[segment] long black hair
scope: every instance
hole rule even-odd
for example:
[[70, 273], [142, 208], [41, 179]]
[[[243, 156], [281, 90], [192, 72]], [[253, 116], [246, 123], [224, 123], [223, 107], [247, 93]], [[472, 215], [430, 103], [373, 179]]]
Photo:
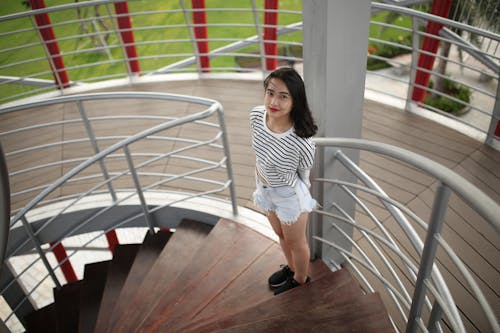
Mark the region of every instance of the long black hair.
[[310, 137], [316, 134], [318, 128], [312, 116], [312, 114], [308, 105], [304, 83], [300, 75], [291, 67], [280, 67], [269, 74], [264, 81], [264, 88], [267, 90], [269, 83], [272, 78], [276, 78], [281, 80], [285, 83], [292, 98], [292, 103], [291, 118], [293, 122], [295, 132], [299, 137], [306, 138]]

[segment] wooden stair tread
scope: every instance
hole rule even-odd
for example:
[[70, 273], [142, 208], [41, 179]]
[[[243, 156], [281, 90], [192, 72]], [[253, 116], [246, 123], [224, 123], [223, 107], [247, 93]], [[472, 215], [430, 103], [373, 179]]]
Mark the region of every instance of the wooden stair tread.
[[178, 277], [185, 267], [189, 265], [198, 249], [204, 242], [212, 227], [206, 224], [187, 219], [183, 219], [176, 230], [167, 243], [158, 257], [153, 266], [145, 276], [143, 282], [137, 288], [134, 296], [128, 305], [127, 309], [120, 313], [106, 332], [133, 332], [137, 326], [148, 314], [156, 303], [159, 294], [170, 288], [170, 283]]
[[78, 329], [79, 315], [80, 307], [79, 309], [81, 291], [83, 282], [80, 280], [65, 285], [59, 289], [54, 289], [54, 299], [55, 307], [57, 332], [76, 332]]
[[183, 328], [183, 332], [209, 332], [226, 327], [265, 319], [269, 317], [276, 316], [286, 313], [292, 309], [298, 309], [313, 308], [330, 305], [335, 305], [342, 304], [352, 299], [363, 296], [362, 290], [352, 276], [347, 270], [343, 269], [336, 272], [330, 272], [316, 280], [312, 280], [309, 284], [296, 288], [267, 300], [256, 304], [251, 304], [241, 311], [237, 313], [227, 313], [226, 316], [209, 322], [203, 321], [194, 322]]
[[[273, 295], [267, 284], [267, 278], [270, 272], [274, 271], [285, 259], [279, 244], [274, 243], [252, 265], [221, 292], [212, 299], [208, 305], [197, 313], [192, 313], [192, 317], [186, 319], [190, 321], [205, 321], [208, 319], [213, 319], [217, 314], [237, 311], [247, 303], [253, 303], [261, 301]], [[244, 298], [245, 302], [240, 301]]]
[[90, 333], [94, 331], [94, 327], [97, 319], [102, 298], [106, 282], [108, 267], [111, 261], [103, 261], [101, 262], [91, 263], [85, 265], [83, 282], [80, 300], [80, 305], [79, 328], [78, 332], [83, 333]]
[[247, 333], [259, 332], [263, 333], [286, 332], [330, 332], [341, 333], [362, 332], [395, 333], [384, 307], [383, 303], [378, 293], [375, 293], [356, 298], [352, 301], [338, 306], [330, 306], [315, 308], [311, 308], [304, 310], [291, 311], [287, 314], [270, 317], [242, 325], [238, 325], [217, 331], [223, 333]]
[[122, 313], [129, 305], [136, 292], [137, 287], [141, 284], [144, 278], [154, 265], [154, 263], [173, 233], [169, 231], [160, 231], [156, 233], [147, 232], [136, 256], [125, 282], [117, 299], [113, 310], [107, 325], [106, 327], [112, 325], [117, 320], [118, 314]]
[[233, 332], [274, 332], [278, 331], [295, 332], [313, 331], [324, 332], [395, 332], [379, 293], [365, 295], [358, 283], [346, 268], [333, 272], [319, 259], [310, 263], [309, 275], [313, 279], [310, 283], [275, 296], [266, 279], [286, 261], [279, 244], [250, 228], [222, 218], [214, 227], [191, 220], [182, 220], [175, 233], [163, 232], [146, 235], [142, 244], [117, 245], [112, 261], [87, 264], [83, 280], [68, 284], [58, 290], [54, 289], [54, 303], [31, 314], [25, 318], [27, 332], [180, 332], [184, 333]]
[[56, 332], [57, 328], [56, 320], [57, 320], [56, 316], [55, 303], [52, 303], [48, 305], [33, 312], [25, 317], [26, 333], [37, 333]]
[[[229, 313], [235, 313], [248, 307], [249, 304], [256, 304], [274, 297], [273, 291], [268, 286], [267, 279], [279, 266], [285, 260], [281, 248], [277, 243], [272, 243], [274, 244], [239, 277], [229, 285], [220, 293], [203, 309], [198, 313], [193, 313], [191, 317], [186, 319], [192, 322], [196, 322], [205, 323], [221, 317], [225, 317]], [[309, 264], [309, 276], [314, 280], [319, 279], [330, 272], [329, 268], [319, 259]]]
[[113, 259], [111, 261], [108, 268], [108, 272], [104, 291], [102, 296], [101, 303], [95, 327], [95, 331], [100, 332], [106, 328], [113, 309], [117, 299], [121, 291], [139, 248], [141, 244], [126, 244], [124, 245], [116, 245], [114, 249]]
[[210, 234], [205, 243], [199, 250], [193, 261], [173, 284], [173, 288], [166, 294], [160, 297], [160, 302], [153, 310], [148, 318], [141, 326], [140, 331], [168, 332], [173, 330], [174, 326], [185, 322], [187, 316], [198, 313], [204, 308], [228, 286], [239, 277], [273, 245], [274, 241], [240, 224], [222, 219], [217, 224]]

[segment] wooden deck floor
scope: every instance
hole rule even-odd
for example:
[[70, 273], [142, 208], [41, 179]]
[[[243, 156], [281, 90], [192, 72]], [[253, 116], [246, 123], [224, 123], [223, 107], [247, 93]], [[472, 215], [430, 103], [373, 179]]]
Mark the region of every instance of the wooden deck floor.
[[[395, 145], [422, 155], [440, 163], [461, 175], [481, 189], [500, 204], [500, 152], [455, 131], [415, 115], [371, 101], [365, 101], [362, 128], [362, 137], [368, 139]], [[229, 134], [229, 140], [234, 172], [238, 204], [253, 209], [251, 197], [254, 187], [254, 158], [250, 145], [250, 131], [248, 119], [249, 110], [254, 106], [262, 103], [263, 96], [262, 83], [258, 81], [206, 80], [145, 84], [113, 90], [155, 91], [191, 95], [216, 99], [223, 105]], [[500, 316], [500, 288], [498, 281], [500, 266], [500, 236], [476, 214], [466, 207], [460, 199], [452, 197], [452, 210], [448, 213], [444, 233], [447, 239], [479, 279], [498, 316]], [[396, 197], [421, 216], [429, 216], [436, 183], [433, 179], [415, 170], [370, 153], [362, 153], [360, 164], [390, 195]], [[371, 208], [384, 214], [378, 203], [372, 201]], [[4, 131], [7, 123], [0, 120], [0, 132]], [[12, 150], [3, 143], [5, 152]], [[116, 110], [122, 106], [114, 104], [112, 107]], [[462, 301], [467, 302], [467, 297], [465, 293]], [[454, 275], [454, 271], [450, 269], [449, 274]], [[23, 121], [16, 117], [13, 121]], [[473, 331], [482, 329], [473, 327]]]

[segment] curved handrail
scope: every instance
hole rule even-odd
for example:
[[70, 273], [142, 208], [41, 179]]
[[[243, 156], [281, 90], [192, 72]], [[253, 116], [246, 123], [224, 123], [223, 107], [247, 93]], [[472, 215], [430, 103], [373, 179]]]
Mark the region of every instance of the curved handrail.
[[166, 93], [144, 92], [120, 92], [106, 93], [93, 93], [61, 96], [42, 100], [25, 102], [0, 108], [0, 114], [12, 112], [28, 108], [32, 108], [75, 101], [102, 100], [114, 98], [129, 99], [143, 98], [165, 100], [184, 102], [189, 102], [209, 106], [216, 104], [222, 109], [222, 106], [215, 100], [206, 98], [189, 96], [185, 95]]
[[453, 171], [432, 160], [425, 157], [404, 149], [384, 143], [368, 141], [363, 139], [335, 138], [314, 138], [314, 142], [319, 146], [330, 146], [366, 150], [392, 157], [415, 166], [427, 172], [446, 184], [467, 202], [500, 233], [500, 205], [493, 200], [471, 183]]
[[50, 100], [45, 100], [23, 105], [11, 106], [1, 111], [4, 112], [11, 112], [30, 107], [43, 106], [73, 101], [104, 99], [108, 99], [112, 97], [129, 98], [145, 98], [143, 97], [189, 102], [210, 106], [207, 110], [191, 115], [152, 127], [125, 139], [107, 148], [75, 167], [46, 188], [21, 209], [17, 213], [12, 220], [13, 223], [19, 220], [49, 194], [68, 180], [89, 166], [100, 160], [106, 156], [143, 138], [157, 133], [178, 125], [202, 119], [217, 112], [222, 110], [222, 105], [214, 100], [203, 98], [174, 94], [139, 92], [119, 92], [115, 93], [101, 93], [78, 95], [60, 97]]
[[[359, 204], [358, 198], [348, 188], [373, 195], [380, 200], [406, 235], [417, 251], [418, 276], [412, 275], [415, 286], [407, 327], [412, 332], [415, 325], [423, 327], [419, 311], [424, 302], [434, 311], [443, 311], [448, 318], [453, 329], [459, 332], [466, 332], [447, 282], [436, 265], [436, 250], [439, 245], [458, 269], [482, 309], [494, 331], [498, 331], [498, 324], [494, 313], [485, 296], [463, 263], [451, 247], [441, 238], [441, 228], [449, 195], [452, 191], [480, 215], [499, 233], [500, 227], [500, 205], [468, 181], [451, 170], [425, 157], [404, 149], [387, 144], [360, 139], [344, 138], [313, 138], [318, 147], [337, 149], [335, 156], [359, 180], [368, 185], [362, 186], [354, 182], [322, 178], [316, 178], [312, 181], [338, 186], [346, 192]], [[391, 198], [362, 170], [342, 153], [341, 148], [372, 152], [389, 157], [426, 173], [440, 182], [434, 201], [431, 216], [427, 224], [407, 208]], [[391, 245], [390, 250], [402, 260], [404, 254], [399, 250], [398, 246], [387, 234], [384, 226], [379, 223], [374, 215], [370, 216], [382, 232], [387, 241], [373, 234], [365, 235], [366, 230], [333, 202], [332, 207], [341, 212], [344, 216], [329, 213], [325, 210], [319, 209], [314, 212], [322, 216], [328, 216], [342, 223], [347, 223], [362, 233], [372, 247], [376, 250], [376, 245], [370, 238], [375, 238], [384, 245]], [[346, 254], [366, 268], [373, 264], [363, 251], [360, 252], [367, 261], [365, 262], [348, 249], [336, 244], [337, 240], [326, 239], [314, 234], [311, 239], [332, 247], [341, 253], [351, 266], [352, 262]], [[426, 231], [425, 244], [402, 213], [407, 214]], [[401, 301], [394, 298], [394, 286], [385, 286], [399, 308]], [[370, 269], [375, 278], [386, 284], [384, 276]], [[431, 315], [429, 325], [436, 325], [440, 320], [439, 315], [435, 316]], [[353, 264], [353, 269], [359, 274], [361, 279], [371, 288], [371, 286]], [[431, 305], [427, 297], [427, 289], [437, 304]], [[407, 261], [405, 265], [413, 275], [416, 271]], [[347, 233], [339, 232], [348, 241], [352, 241]], [[399, 277], [392, 275], [400, 286]], [[388, 270], [393, 274], [393, 269]], [[332, 222], [332, 227], [336, 227]]]

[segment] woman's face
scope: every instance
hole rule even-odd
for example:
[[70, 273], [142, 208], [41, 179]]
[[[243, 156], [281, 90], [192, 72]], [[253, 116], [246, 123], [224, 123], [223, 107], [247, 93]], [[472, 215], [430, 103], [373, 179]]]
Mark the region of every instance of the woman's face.
[[290, 94], [286, 85], [282, 80], [275, 78], [271, 78], [265, 92], [264, 103], [269, 117], [273, 119], [290, 120], [290, 114], [292, 109], [293, 103], [292, 97]]

